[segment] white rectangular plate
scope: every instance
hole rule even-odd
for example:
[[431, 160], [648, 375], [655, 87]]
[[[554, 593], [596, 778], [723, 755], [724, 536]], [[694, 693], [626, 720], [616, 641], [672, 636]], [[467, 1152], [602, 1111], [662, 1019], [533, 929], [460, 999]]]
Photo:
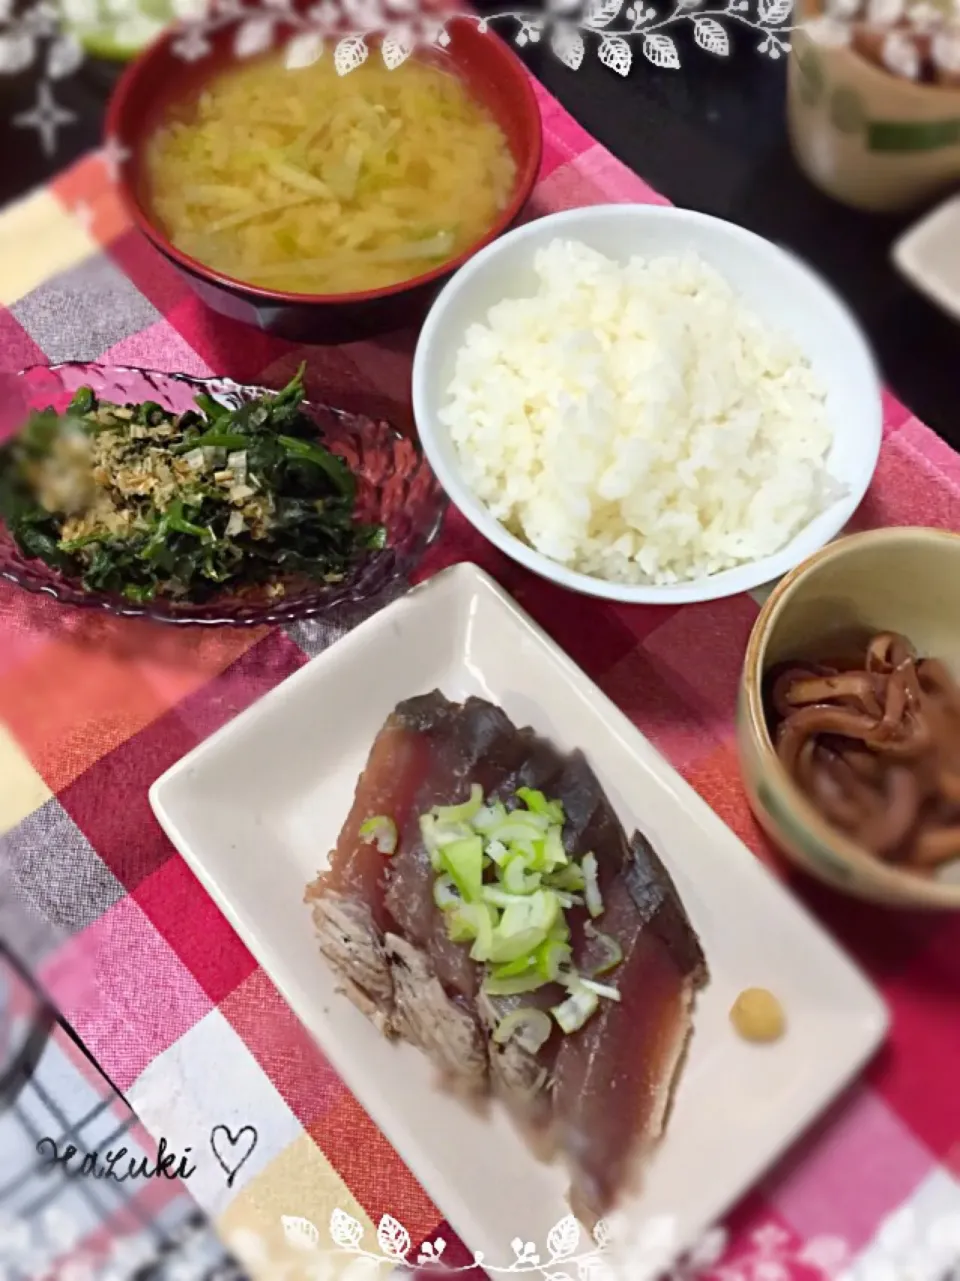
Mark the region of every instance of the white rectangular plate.
[[[470, 564], [443, 572], [361, 625], [173, 766], [151, 789], [151, 804], [165, 831], [341, 1075], [469, 1247], [505, 1267], [514, 1237], [543, 1243], [549, 1229], [567, 1213], [564, 1172], [535, 1160], [498, 1110], [485, 1121], [437, 1089], [429, 1062], [410, 1046], [389, 1044], [335, 989], [334, 979], [317, 951], [302, 893], [334, 845], [370, 746], [395, 703], [437, 687], [457, 701], [472, 693], [498, 703], [519, 727], [529, 723], [563, 749], [583, 748], [627, 830], [647, 832], [672, 874], [706, 952], [713, 980], [697, 1005], [693, 1043], [668, 1131], [631, 1216], [672, 1216], [680, 1241], [691, 1243], [736, 1201], [857, 1072], [884, 1037], [886, 1008], [864, 978], [739, 840], [621, 713], [489, 577]], [[790, 1028], [781, 1043], [760, 1047], [740, 1041], [728, 1021], [729, 1008], [740, 990], [755, 984], [773, 989], [786, 1008]]]

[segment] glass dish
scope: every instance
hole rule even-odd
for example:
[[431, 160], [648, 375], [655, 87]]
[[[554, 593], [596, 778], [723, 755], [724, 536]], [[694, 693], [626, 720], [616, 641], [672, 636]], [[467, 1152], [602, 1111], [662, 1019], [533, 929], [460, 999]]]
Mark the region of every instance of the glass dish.
[[[240, 626], [275, 624], [313, 616], [375, 596], [397, 579], [409, 575], [439, 531], [448, 501], [417, 445], [386, 422], [307, 401], [303, 410], [317, 423], [318, 433], [330, 449], [345, 458], [357, 475], [357, 516], [362, 521], [382, 523], [387, 531], [387, 546], [364, 557], [345, 580], [336, 584], [287, 581], [284, 597], [270, 597], [265, 587], [228, 591], [201, 604], [161, 599], [138, 605], [118, 596], [92, 592], [41, 561], [24, 557], [4, 523], [0, 520], [0, 577], [32, 592], [44, 593], [68, 605], [99, 608], [121, 616], [144, 617], [165, 623]], [[98, 397], [119, 403], [153, 401], [178, 414], [192, 407], [197, 393], [204, 392], [233, 408], [265, 393], [266, 388], [239, 384], [227, 378], [206, 379], [121, 366], [71, 362], [52, 366], [33, 366], [4, 381], [4, 419], [9, 428], [14, 411], [22, 422], [30, 411], [50, 406], [62, 412], [77, 389], [88, 385]]]

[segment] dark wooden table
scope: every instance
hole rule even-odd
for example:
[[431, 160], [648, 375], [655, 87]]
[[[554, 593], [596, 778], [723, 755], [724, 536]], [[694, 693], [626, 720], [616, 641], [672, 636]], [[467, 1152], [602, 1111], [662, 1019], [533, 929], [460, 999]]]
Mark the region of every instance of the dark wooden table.
[[[578, 72], [569, 71], [543, 46], [528, 46], [523, 55], [536, 75], [592, 135], [676, 204], [728, 218], [796, 251], [831, 281], [856, 312], [872, 340], [887, 381], [899, 398], [956, 448], [960, 448], [960, 327], [911, 290], [890, 267], [889, 249], [897, 234], [913, 219], [866, 216], [846, 210], [819, 194], [798, 171], [789, 152], [784, 126], [785, 64], [756, 53], [757, 37], [745, 29], [731, 29], [733, 52], [728, 59], [713, 58], [680, 38], [681, 70], [661, 70], [639, 61], [625, 80], [601, 65], [590, 50]], [[96, 144], [113, 73], [102, 65], [87, 63], [74, 77], [57, 85], [57, 97], [77, 118], [62, 129], [57, 153], [45, 157], [33, 132], [12, 126], [12, 116], [34, 104], [36, 86], [30, 75], [0, 77], [0, 203], [17, 196]]]

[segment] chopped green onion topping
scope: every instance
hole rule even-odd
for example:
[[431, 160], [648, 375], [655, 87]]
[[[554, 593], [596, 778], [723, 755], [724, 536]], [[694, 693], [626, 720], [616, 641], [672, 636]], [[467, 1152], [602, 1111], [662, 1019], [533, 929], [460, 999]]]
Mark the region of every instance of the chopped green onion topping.
[[604, 908], [598, 881], [598, 869], [596, 857], [593, 853], [587, 853], [582, 860], [582, 868], [585, 880], [586, 905], [591, 917], [596, 918], [603, 914]]
[[471, 784], [471, 795], [469, 800], [461, 804], [444, 807], [434, 807], [432, 814], [440, 824], [454, 824], [472, 821], [483, 806], [483, 790], [479, 784]]
[[550, 823], [562, 827], [565, 821], [565, 815], [562, 803], [558, 801], [548, 801], [543, 792], [523, 787], [518, 789], [516, 795], [526, 806], [530, 812], [546, 817]]
[[525, 976], [538, 972], [536, 963], [537, 953], [528, 953], [515, 960], [495, 966], [491, 972], [491, 976], [498, 979], [507, 979]]
[[528, 894], [539, 888], [541, 881], [541, 874], [537, 872], [528, 872], [528, 866], [527, 859], [521, 854], [511, 859], [502, 866], [502, 877], [505, 888], [512, 894]]
[[584, 989], [600, 998], [618, 1002], [621, 1000], [619, 990], [611, 986], [600, 984], [590, 979], [582, 978], [578, 981]]
[[[567, 851], [563, 841], [564, 805], [529, 787], [516, 792], [517, 809], [511, 801], [485, 801], [480, 785], [473, 783], [468, 800], [449, 806], [436, 806], [419, 819], [422, 838], [434, 870], [433, 898], [444, 918], [450, 939], [470, 947], [471, 959], [488, 967], [481, 987], [489, 996], [514, 996], [538, 990], [549, 984], [562, 984], [569, 996], [551, 1012], [565, 1033], [578, 1030], [596, 1010], [601, 999], [620, 1000], [619, 991], [594, 980], [623, 962], [622, 950], [616, 940], [595, 930], [589, 921], [584, 928], [602, 953], [599, 964], [591, 966], [590, 978], [581, 976], [574, 967], [570, 927], [564, 913], [585, 906], [593, 919], [603, 913], [596, 856], [591, 852], [579, 858]], [[523, 1009], [497, 1027], [502, 1038], [538, 1048], [549, 1034], [550, 1020], [543, 1011]]]
[[482, 891], [482, 898], [484, 902], [488, 903], [492, 906], [504, 909], [516, 902], [521, 902], [528, 896], [524, 894], [517, 894], [507, 891], [499, 884], [484, 884]]
[[570, 994], [566, 1000], [550, 1011], [563, 1031], [567, 1034], [580, 1030], [597, 1009], [599, 1005], [599, 997], [583, 986], [577, 986]]
[[536, 958], [537, 968], [546, 982], [555, 982], [560, 981], [565, 972], [572, 966], [572, 949], [568, 943], [554, 938], [548, 938], [537, 951]]
[[359, 837], [364, 843], [375, 844], [380, 853], [387, 855], [393, 855], [396, 851], [398, 844], [398, 832], [396, 824], [393, 819], [387, 816], [380, 815], [369, 818], [359, 827]]
[[550, 871], [567, 867], [570, 861], [563, 845], [560, 827], [552, 827], [548, 832], [544, 843], [543, 856], [546, 871]]
[[485, 834], [489, 833], [493, 828], [505, 822], [507, 817], [507, 811], [502, 802], [497, 801], [491, 805], [481, 807], [472, 820], [472, 824], [476, 831]]
[[434, 902], [443, 912], [461, 906], [462, 899], [452, 877], [444, 872], [435, 879], [433, 889]]
[[[483, 904], [463, 903], [445, 912], [448, 934], [452, 941], [464, 943], [472, 942], [471, 956], [476, 960], [487, 960], [492, 940], [493, 923], [493, 915], [490, 908]], [[484, 952], [482, 956], [474, 956], [474, 950]]]
[[496, 1044], [503, 1045], [513, 1039], [527, 1052], [535, 1054], [550, 1037], [552, 1028], [549, 1016], [542, 1011], [535, 1008], [519, 1008], [507, 1014], [499, 1023], [494, 1033], [493, 1039]]
[[581, 867], [575, 863], [571, 863], [551, 874], [551, 884], [559, 890], [572, 892], [576, 893], [585, 889], [585, 878]]
[[483, 854], [482, 839], [477, 835], [453, 841], [440, 847], [438, 852], [441, 865], [450, 876], [461, 896], [468, 903], [476, 903], [481, 899], [483, 884]]
[[442, 868], [440, 852], [443, 847], [459, 841], [472, 838], [474, 834], [468, 823], [441, 823], [432, 813], [420, 816], [421, 835], [435, 871], [440, 872]]
[[622, 963], [623, 959], [623, 951], [618, 941], [610, 935], [602, 933], [593, 926], [592, 922], [588, 922], [584, 927], [585, 935], [596, 943], [596, 949], [599, 954], [596, 963], [592, 966], [590, 977], [595, 978], [608, 972]]
[[544, 986], [544, 981], [540, 975], [534, 972], [514, 977], [499, 978], [495, 971], [486, 977], [482, 984], [483, 991], [490, 996], [509, 996], [525, 994], [539, 989]]
[[475, 905], [477, 928], [476, 938], [470, 953], [471, 959], [480, 962], [484, 962], [493, 959], [493, 946], [495, 922], [495, 916], [489, 907], [485, 905]]
[[504, 864], [512, 858], [514, 853], [512, 849], [498, 840], [490, 840], [486, 842], [485, 851], [486, 856], [498, 865]]
[[548, 830], [548, 824], [546, 820], [531, 814], [517, 811], [493, 827], [488, 834], [491, 838], [506, 844], [519, 841], [533, 842], [544, 838]]

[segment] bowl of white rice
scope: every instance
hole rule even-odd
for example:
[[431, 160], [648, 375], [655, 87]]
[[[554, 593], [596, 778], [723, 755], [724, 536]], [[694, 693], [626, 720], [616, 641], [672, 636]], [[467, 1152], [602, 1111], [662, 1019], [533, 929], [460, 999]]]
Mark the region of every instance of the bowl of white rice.
[[876, 466], [882, 434], [881, 386], [871, 351], [855, 320], [827, 285], [791, 254], [733, 224], [691, 211], [647, 205], [605, 205], [565, 211], [525, 224], [486, 247], [459, 271], [437, 298], [419, 337], [413, 369], [413, 411], [426, 455], [454, 504], [485, 537], [526, 568], [578, 592], [624, 602], [678, 604], [733, 595], [775, 581], [841, 532], [864, 496]]

